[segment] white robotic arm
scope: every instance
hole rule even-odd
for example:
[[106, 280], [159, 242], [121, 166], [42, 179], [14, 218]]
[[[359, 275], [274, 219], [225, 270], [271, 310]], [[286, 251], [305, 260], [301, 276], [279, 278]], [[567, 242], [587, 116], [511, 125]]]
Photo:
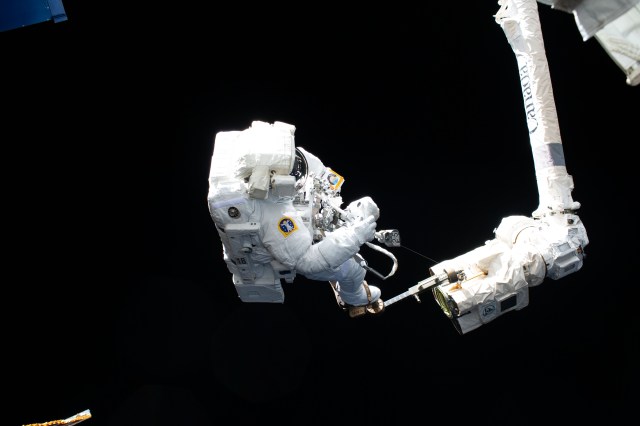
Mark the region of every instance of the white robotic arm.
[[572, 199], [573, 179], [567, 172], [537, 9], [536, 0], [499, 0], [501, 7], [495, 17], [505, 34], [516, 56], [539, 193], [539, 205], [531, 217], [521, 216], [505, 217], [494, 231], [495, 237], [484, 245], [455, 258], [441, 262], [430, 269], [432, 276], [399, 295], [386, 301], [385, 307], [409, 296], [417, 297], [422, 291], [431, 290], [436, 301], [461, 335], [473, 330], [507, 312], [528, 306], [528, 288], [542, 283], [546, 277], [557, 280], [582, 268], [585, 246], [589, 243], [585, 228], [576, 213], [581, 205]]

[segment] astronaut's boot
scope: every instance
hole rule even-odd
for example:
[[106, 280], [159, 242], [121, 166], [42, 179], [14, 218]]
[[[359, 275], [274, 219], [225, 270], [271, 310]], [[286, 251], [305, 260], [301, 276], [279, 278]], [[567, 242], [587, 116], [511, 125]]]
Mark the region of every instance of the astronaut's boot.
[[368, 314], [378, 314], [384, 312], [384, 302], [380, 299], [381, 291], [378, 287], [368, 285], [367, 281], [363, 281], [361, 286], [354, 292], [348, 292], [341, 288], [339, 282], [331, 281], [331, 285], [333, 289], [339, 306], [344, 310], [348, 311], [350, 317], [353, 318]]

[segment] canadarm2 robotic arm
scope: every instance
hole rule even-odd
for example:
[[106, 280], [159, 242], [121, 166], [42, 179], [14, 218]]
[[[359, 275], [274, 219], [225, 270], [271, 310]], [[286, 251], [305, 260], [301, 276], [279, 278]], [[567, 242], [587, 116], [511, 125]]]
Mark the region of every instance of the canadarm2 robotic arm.
[[539, 193], [539, 206], [531, 216], [512, 216], [504, 218], [494, 232], [495, 238], [477, 248], [455, 258], [441, 262], [429, 269], [432, 276], [399, 295], [386, 301], [387, 306], [409, 296], [416, 296], [430, 289], [436, 301], [461, 335], [474, 330], [507, 312], [528, 306], [528, 289], [541, 283], [547, 277], [556, 280], [581, 269], [584, 257], [584, 248], [589, 242], [584, 226], [576, 213], [581, 204], [572, 200], [573, 180], [567, 172], [537, 9], [536, 0], [499, 0], [501, 7], [495, 17], [505, 34], [516, 56]]

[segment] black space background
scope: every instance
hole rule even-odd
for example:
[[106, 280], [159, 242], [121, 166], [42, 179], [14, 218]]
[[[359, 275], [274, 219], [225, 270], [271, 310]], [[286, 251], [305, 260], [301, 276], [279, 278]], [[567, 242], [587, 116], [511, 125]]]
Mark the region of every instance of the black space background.
[[[626, 85], [623, 74], [594, 38], [583, 43], [571, 15], [538, 5], [568, 170], [590, 241], [583, 269], [572, 275], [531, 289], [529, 305], [461, 337], [427, 293], [420, 304], [410, 298], [389, 307], [382, 316], [353, 320], [338, 308], [329, 285], [300, 278], [286, 287], [283, 305], [242, 304], [222, 260], [222, 248], [207, 208], [208, 174], [215, 132], [246, 129], [254, 119], [295, 124], [297, 141], [346, 178], [342, 193], [345, 203], [369, 194], [381, 208], [378, 229], [399, 228], [403, 245], [432, 259], [445, 260], [484, 244], [504, 216], [532, 214], [539, 200], [514, 56], [493, 15], [500, 9], [495, 1], [444, 2], [410, 6], [393, 3], [358, 8], [318, 3], [289, 7], [249, 3], [215, 6], [211, 2], [139, 3], [132, 5], [66, 0], [67, 22], [36, 24], [0, 34], [2, 60], [3, 296], [4, 425], [16, 425], [62, 419], [90, 408], [89, 426], [117, 425], [374, 424], [516, 424], [559, 421], [574, 424], [596, 419], [612, 420], [630, 410], [638, 359], [636, 240], [638, 88]], [[385, 282], [370, 277], [388, 299], [427, 277], [432, 261], [397, 247], [398, 272]], [[363, 248], [371, 266], [386, 273], [391, 263]]]

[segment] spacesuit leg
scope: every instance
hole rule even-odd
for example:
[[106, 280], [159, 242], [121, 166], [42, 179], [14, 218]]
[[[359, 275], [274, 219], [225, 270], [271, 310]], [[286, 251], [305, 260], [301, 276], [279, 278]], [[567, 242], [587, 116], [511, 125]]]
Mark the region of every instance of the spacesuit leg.
[[382, 312], [384, 305], [380, 298], [381, 294], [381, 290], [377, 287], [368, 284], [365, 279], [366, 270], [361, 267], [353, 258], [351, 258], [333, 271], [325, 271], [314, 274], [309, 274], [305, 277], [315, 280], [325, 280], [329, 281], [336, 295], [337, 302], [343, 309], [348, 310], [351, 317], [354, 317], [370, 313], [376, 314]]
[[[384, 311], [384, 303], [379, 295], [380, 291], [377, 287], [368, 285], [366, 279], [362, 284], [361, 288], [364, 290], [369, 303], [365, 305], [359, 305], [357, 306], [346, 304], [343, 300], [340, 294], [341, 288], [340, 283], [336, 281], [330, 281], [330, 284], [335, 294], [338, 305], [344, 310], [348, 311], [350, 317], [355, 318], [364, 315], [368, 313], [373, 314], [378, 314]], [[378, 297], [375, 300], [374, 297]]]

